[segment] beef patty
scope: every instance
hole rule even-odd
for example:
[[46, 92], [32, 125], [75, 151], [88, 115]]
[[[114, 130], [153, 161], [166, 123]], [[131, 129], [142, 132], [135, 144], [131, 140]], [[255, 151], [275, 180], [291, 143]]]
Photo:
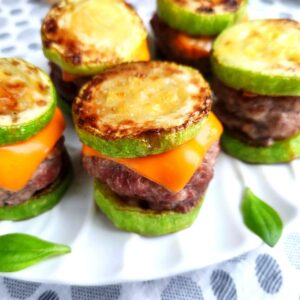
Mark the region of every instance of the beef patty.
[[78, 94], [80, 89], [91, 77], [92, 76], [82, 77], [72, 81], [64, 81], [62, 77], [62, 71], [60, 67], [55, 64], [51, 62], [49, 63], [50, 69], [50, 76], [56, 88], [59, 97], [71, 105], [73, 101]]
[[15, 206], [22, 203], [26, 201], [30, 198], [37, 192], [47, 187], [53, 183], [60, 173], [62, 164], [62, 153], [64, 149], [64, 140], [62, 137], [57, 143], [53, 149], [49, 154], [45, 160], [41, 163], [36, 171], [24, 188], [16, 192], [12, 192], [4, 189], [0, 189], [0, 207], [9, 206]]
[[197, 205], [200, 198], [204, 193], [213, 175], [213, 169], [219, 150], [219, 145], [217, 142], [208, 150], [202, 163], [185, 187], [179, 192], [175, 193], [170, 191], [156, 183], [145, 178], [124, 166], [116, 162], [110, 160], [94, 157], [83, 156], [83, 166], [91, 176], [95, 177], [108, 185], [112, 191], [121, 196], [124, 201], [137, 204], [144, 208], [149, 208], [157, 211], [166, 210], [170, 210], [185, 213]]
[[189, 65], [199, 69], [204, 73], [210, 73], [210, 63], [209, 58], [212, 45], [214, 38], [212, 37], [196, 37], [190, 36], [177, 30], [170, 27], [162, 20], [155, 14], [152, 18], [150, 23], [153, 30], [157, 47], [160, 53], [165, 59], [179, 63]]
[[258, 95], [239, 90], [236, 90], [225, 85], [220, 81], [215, 79], [213, 85], [213, 89], [217, 99], [213, 109], [227, 130], [234, 136], [251, 145], [258, 146], [271, 146], [275, 141], [285, 139], [295, 134], [300, 131], [300, 96], [272, 96]]

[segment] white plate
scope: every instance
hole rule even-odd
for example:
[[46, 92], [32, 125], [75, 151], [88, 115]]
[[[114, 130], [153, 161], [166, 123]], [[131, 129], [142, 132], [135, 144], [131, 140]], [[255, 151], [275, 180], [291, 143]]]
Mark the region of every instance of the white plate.
[[[147, 238], [116, 230], [112, 225], [96, 208], [92, 199], [92, 179], [86, 175], [80, 164], [80, 145], [70, 123], [65, 133], [67, 147], [73, 159], [76, 177], [74, 182], [62, 202], [52, 210], [34, 219], [20, 222], [0, 222], [0, 234], [15, 232], [22, 232], [35, 235], [47, 240], [70, 245], [72, 249], [72, 254], [48, 260], [26, 270], [15, 273], [1, 274], [13, 278], [43, 282], [47, 282], [82, 285], [101, 285], [120, 282], [154, 279], [196, 269], [228, 259], [241, 254], [256, 247], [260, 244], [260, 240], [247, 230], [243, 224], [239, 208], [243, 189], [247, 185], [260, 197], [269, 203], [279, 211], [286, 226], [291, 224], [299, 214], [300, 205], [296, 198], [298, 194], [297, 181], [300, 182], [300, 160], [296, 161], [291, 164], [268, 166], [250, 166], [234, 160], [222, 153], [219, 159], [215, 171], [215, 176], [209, 187], [206, 198], [198, 218], [192, 227], [179, 233], [157, 238]], [[33, 54], [29, 51], [26, 55], [27, 59], [45, 68], [46, 62], [42, 57], [41, 53]], [[145, 19], [149, 19], [150, 13], [142, 7], [140, 13]]]

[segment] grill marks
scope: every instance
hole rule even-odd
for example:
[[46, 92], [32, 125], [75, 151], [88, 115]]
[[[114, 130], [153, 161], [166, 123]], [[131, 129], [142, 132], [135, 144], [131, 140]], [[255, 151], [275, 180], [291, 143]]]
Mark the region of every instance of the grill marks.
[[[128, 137], [141, 137], [151, 134], [160, 134], [179, 131], [184, 129], [198, 122], [207, 115], [211, 108], [211, 93], [208, 86], [200, 75], [190, 69], [183, 68], [173, 64], [157, 63], [143, 63], [125, 64], [106, 71], [93, 78], [82, 90], [73, 107], [75, 117], [75, 121], [79, 127], [93, 134], [98, 135], [107, 139], [114, 139]], [[145, 119], [138, 120], [132, 117], [142, 104], [138, 101], [143, 92], [148, 93], [149, 91], [138, 91], [131, 100], [133, 104], [123, 107], [129, 111], [122, 112], [122, 117], [114, 121], [115, 114], [118, 117], [119, 104], [114, 105], [109, 102], [115, 100], [109, 98], [109, 93], [120, 86], [120, 81], [135, 78], [141, 78], [149, 81], [149, 89], [152, 88], [152, 73], [154, 72], [154, 77], [171, 78], [175, 76], [189, 76], [189, 80], [183, 81], [186, 85], [193, 84], [193, 87], [197, 86], [197, 90], [195, 94], [185, 91], [187, 99], [182, 99], [182, 107], [187, 106], [186, 111], [171, 111], [177, 115], [178, 121], [176, 126], [170, 125], [168, 121], [169, 113], [167, 109], [156, 117], [147, 117], [147, 113], [153, 113], [145, 111]], [[121, 101], [128, 101], [122, 95], [122, 89], [116, 93], [121, 97]], [[166, 124], [163, 126], [158, 126], [157, 119], [166, 119], [160, 122]], [[111, 117], [110, 121], [104, 119], [105, 115], [109, 115]], [[124, 93], [126, 94], [127, 85], [124, 85]], [[161, 86], [158, 88], [163, 90], [167, 86]], [[178, 78], [178, 84], [182, 84], [181, 80]], [[151, 105], [155, 106], [155, 100]], [[100, 105], [107, 105], [104, 108]], [[159, 69], [158, 75], [155, 73]]]
[[[124, 57], [115, 49], [120, 45], [108, 46], [105, 43], [102, 45], [97, 42], [102, 38], [98, 38], [93, 41], [90, 40], [97, 31], [97, 27], [93, 28], [87, 28], [86, 32], [84, 32], [84, 24], [83, 20], [88, 17], [82, 13], [82, 23], [68, 24], [68, 19], [77, 14], [82, 1], [79, 3], [74, 3], [71, 1], [61, 1], [61, 2], [53, 6], [46, 17], [44, 18], [41, 31], [42, 33], [42, 40], [44, 48], [51, 50], [59, 54], [62, 60], [75, 66], [77, 66], [85, 63], [92, 64], [115, 64], [123, 62], [126, 57]], [[142, 22], [137, 14], [131, 6], [120, 1], [129, 15], [132, 17], [132, 29], [136, 26], [140, 28], [140, 32], [137, 31], [133, 34], [140, 34], [143, 39], [146, 37], [146, 31]], [[112, 30], [120, 24], [111, 24], [108, 18], [106, 26], [110, 26]], [[124, 36], [124, 40], [128, 39], [129, 37]], [[103, 39], [107, 42], [107, 36]], [[127, 20], [126, 26], [128, 26], [129, 21]], [[119, 44], [123, 44], [121, 40]], [[92, 16], [90, 21], [92, 21]]]
[[19, 89], [24, 87], [23, 85], [19, 84], [9, 84], [5, 84], [5, 83], [0, 85], [0, 115], [6, 115], [21, 111], [20, 110], [20, 109], [17, 98], [18, 92], [16, 94], [15, 90], [18, 91]]
[[[1, 78], [0, 83], [0, 115], [12, 115], [12, 121], [17, 122], [18, 118], [17, 114], [26, 110], [29, 109], [36, 104], [40, 107], [43, 107], [47, 105], [47, 101], [41, 97], [46, 96], [49, 92], [49, 87], [38, 79], [40, 70], [33, 66], [19, 61], [15, 59], [11, 59], [0, 63], [0, 74]], [[39, 93], [41, 98], [37, 100], [33, 98], [33, 88]], [[12, 67], [11, 71], [6, 70]], [[32, 75], [33, 80], [29, 79]]]

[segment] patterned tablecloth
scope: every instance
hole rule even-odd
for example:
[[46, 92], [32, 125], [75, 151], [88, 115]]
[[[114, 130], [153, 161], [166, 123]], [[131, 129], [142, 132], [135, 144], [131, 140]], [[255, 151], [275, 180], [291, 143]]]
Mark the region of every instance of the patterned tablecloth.
[[[271, 249], [266, 246], [262, 246], [256, 250], [222, 263], [196, 271], [164, 279], [137, 283], [118, 284], [109, 286], [87, 287], [52, 285], [19, 281], [12, 279], [0, 277], [0, 300], [13, 299], [66, 300], [89, 300], [93, 299], [114, 300], [134, 300], [149, 299], [176, 300], [182, 299], [186, 300], [203, 299], [231, 300], [240, 299], [280, 299], [289, 300], [300, 299], [300, 220], [289, 229], [275, 249]], [[47, 5], [38, 0], [0, 0], [0, 56], [17, 56], [25, 58], [34, 63], [42, 57], [39, 34], [40, 21], [48, 9]], [[250, 0], [249, 10], [252, 17], [262, 18], [273, 17], [292, 18], [300, 20], [300, 0]], [[149, 20], [150, 16], [148, 6], [153, 4], [154, 0], [129, 1], [135, 4], [139, 3], [139, 12], [145, 20]], [[12, 25], [17, 34], [11, 35]]]

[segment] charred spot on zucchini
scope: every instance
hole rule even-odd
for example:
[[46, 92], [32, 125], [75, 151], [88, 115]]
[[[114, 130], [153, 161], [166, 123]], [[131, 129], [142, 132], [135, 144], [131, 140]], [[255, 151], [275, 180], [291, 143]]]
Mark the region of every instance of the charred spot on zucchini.
[[53, 116], [56, 105], [56, 93], [52, 83], [48, 76], [43, 71], [36, 67], [21, 59], [11, 58], [0, 58], [0, 145], [11, 144], [25, 140], [34, 135], [47, 125]]
[[235, 11], [243, 1], [241, 0], [214, 0], [210, 1], [204, 0], [201, 1], [197, 0], [173, 0], [173, 2], [188, 10], [194, 11], [197, 12], [220, 13]]
[[213, 46], [212, 59], [212, 67], [215, 74], [223, 83], [233, 88], [263, 95], [282, 96], [300, 96], [300, 67], [299, 63], [300, 57], [300, 23], [291, 20], [279, 19], [270, 19], [268, 20], [257, 20], [241, 23], [225, 30], [216, 40]]
[[99, 1], [95, 0], [78, 0], [76, 1], [64, 0], [53, 6], [45, 18], [42, 25], [42, 34], [43, 50], [46, 57], [67, 72], [80, 75], [90, 75], [95, 74], [112, 65], [133, 60], [138, 60], [136, 57], [136, 52], [145, 42], [147, 38], [147, 32], [141, 20], [132, 7], [121, 0], [103, 0]]
[[197, 133], [202, 119], [206, 117], [210, 110], [212, 101], [210, 88], [199, 72], [193, 69], [171, 63], [155, 62], [141, 63], [124, 64], [108, 70], [95, 77], [82, 88], [73, 105], [73, 114], [75, 126], [83, 142], [104, 154], [110, 156], [111, 150], [115, 151], [112, 156], [121, 157], [125, 154], [123, 148], [116, 149], [122, 144], [128, 150], [128, 157], [144, 156], [164, 152], [194, 137]]
[[204, 197], [200, 198], [197, 206], [192, 209], [187, 213], [183, 213], [171, 211], [165, 211], [159, 212], [149, 209], [145, 209], [128, 204], [124, 201], [118, 195], [114, 193], [103, 183], [96, 179], [94, 180], [94, 197], [97, 205], [103, 212], [113, 223], [119, 229], [131, 232], [135, 232], [147, 236], [157, 236], [172, 233], [190, 227], [198, 215], [200, 209], [204, 199]]
[[200, 1], [194, 0], [157, 0], [157, 10], [158, 14], [169, 26], [187, 33], [191, 35], [206, 35], [213, 36], [218, 34], [227, 27], [242, 19], [246, 13], [247, 0], [224, 0], [208, 1], [204, 0]]

